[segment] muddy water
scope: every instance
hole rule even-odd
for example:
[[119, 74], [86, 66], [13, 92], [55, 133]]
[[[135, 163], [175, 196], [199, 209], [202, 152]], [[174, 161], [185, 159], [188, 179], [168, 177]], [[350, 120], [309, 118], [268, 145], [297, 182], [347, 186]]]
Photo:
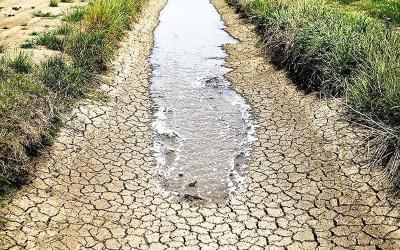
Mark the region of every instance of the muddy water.
[[246, 163], [252, 138], [253, 127], [249, 119], [249, 108], [242, 97], [229, 88], [229, 83], [223, 76], [230, 70], [222, 66], [227, 55], [222, 45], [237, 42], [223, 30], [224, 25], [213, 5], [207, 0], [170, 0], [160, 16], [160, 23], [155, 32], [155, 43], [151, 59], [153, 67], [153, 75], [151, 89], [152, 98], [158, 109], [153, 126], [155, 133], [155, 149], [157, 161], [156, 171], [159, 175], [159, 184], [168, 192], [184, 199], [220, 202], [226, 199], [243, 181], [246, 167]]

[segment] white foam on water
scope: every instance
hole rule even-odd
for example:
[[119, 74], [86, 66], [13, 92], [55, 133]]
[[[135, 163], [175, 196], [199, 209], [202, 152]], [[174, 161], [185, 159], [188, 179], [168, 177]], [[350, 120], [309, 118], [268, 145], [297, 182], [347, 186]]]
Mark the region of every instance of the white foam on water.
[[224, 29], [224, 25], [218, 13], [208, 0], [170, 0], [160, 16], [160, 23], [155, 32], [155, 43], [151, 59], [153, 66], [153, 74], [151, 88], [151, 96], [158, 109], [154, 117], [153, 128], [155, 136], [154, 150], [157, 163], [154, 171], [159, 175], [158, 184], [169, 195], [197, 197], [209, 201], [218, 202], [226, 200], [245, 180], [246, 169], [252, 143], [256, 140], [254, 136], [256, 127], [252, 122], [249, 106], [241, 96], [230, 88], [230, 82], [223, 76], [231, 70], [223, 66], [227, 55], [222, 45], [236, 42]]

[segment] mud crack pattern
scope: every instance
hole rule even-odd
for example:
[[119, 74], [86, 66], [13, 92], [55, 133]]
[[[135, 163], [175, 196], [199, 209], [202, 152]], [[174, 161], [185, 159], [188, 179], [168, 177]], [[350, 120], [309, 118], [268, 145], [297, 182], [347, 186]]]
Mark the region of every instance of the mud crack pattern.
[[155, 183], [156, 176], [152, 171], [155, 163], [150, 149], [153, 144], [150, 126], [153, 113], [149, 92], [149, 78], [151, 71], [148, 60], [152, 44], [152, 33], [157, 23], [157, 16], [167, 0], [150, 0], [149, 4], [124, 45], [115, 66], [115, 72], [110, 77], [112, 85], [103, 87], [111, 98], [106, 104], [83, 102], [75, 111], [52, 148], [38, 165], [38, 171], [32, 183], [18, 192], [10, 205], [4, 212], [7, 222], [2, 232], [3, 249], [195, 249], [380, 249], [400, 249], [399, 200], [390, 197], [389, 185], [382, 180], [381, 174], [364, 164], [363, 148], [357, 147], [366, 132], [350, 126], [347, 122], [340, 120], [340, 107], [335, 101], [325, 102], [314, 97], [301, 94], [282, 73], [275, 70], [268, 64], [257, 46], [257, 37], [252, 26], [243, 22], [223, 0], [212, 0], [226, 22], [228, 31], [241, 42], [226, 47], [230, 57], [226, 65], [234, 69], [228, 76], [234, 87], [251, 105], [260, 127], [257, 132], [258, 141], [254, 147], [246, 181], [235, 196], [228, 199], [225, 205], [208, 204], [199, 206], [186, 202], [177, 202], [166, 197]]

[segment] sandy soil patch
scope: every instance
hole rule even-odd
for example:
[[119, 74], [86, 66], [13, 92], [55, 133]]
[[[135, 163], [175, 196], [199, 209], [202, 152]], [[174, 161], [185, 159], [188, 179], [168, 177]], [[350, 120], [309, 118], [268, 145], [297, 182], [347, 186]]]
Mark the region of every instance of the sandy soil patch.
[[[29, 0], [5, 0], [0, 2], [0, 42], [6, 45], [8, 53], [12, 55], [18, 51], [23, 50], [32, 53], [36, 61], [38, 61], [44, 57], [58, 52], [50, 50], [40, 46], [34, 49], [21, 49], [20, 47], [22, 43], [28, 39], [34, 38], [34, 34], [53, 29], [61, 24], [63, 16], [67, 13], [69, 9], [86, 4], [86, 1], [76, 0], [70, 3], [60, 2], [57, 7], [49, 7], [49, 0], [37, 0], [33, 1]], [[39, 12], [44, 13], [50, 13], [53, 17], [41, 17], [34, 15]]]

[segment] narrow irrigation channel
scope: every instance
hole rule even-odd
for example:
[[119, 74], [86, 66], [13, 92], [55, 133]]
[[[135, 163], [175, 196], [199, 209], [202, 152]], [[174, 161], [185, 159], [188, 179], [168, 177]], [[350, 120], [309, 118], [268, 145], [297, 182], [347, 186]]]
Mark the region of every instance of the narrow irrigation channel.
[[227, 55], [222, 45], [236, 42], [224, 29], [224, 24], [214, 6], [207, 0], [170, 0], [160, 16], [160, 23], [155, 32], [155, 42], [151, 60], [154, 69], [151, 87], [151, 95], [158, 109], [153, 126], [155, 133], [155, 149], [157, 157], [157, 166], [156, 170], [159, 175], [159, 183], [166, 191], [182, 198], [219, 202], [227, 198], [229, 194], [233, 192], [243, 180], [247, 157], [252, 139], [253, 127], [249, 117], [249, 107], [241, 96], [229, 88], [230, 82], [223, 76], [230, 70], [223, 65]]
[[[0, 249], [261, 249], [400, 249], [400, 199], [393, 196], [391, 185], [384, 179], [381, 171], [368, 165], [363, 140], [370, 133], [343, 119], [344, 112], [337, 99], [322, 100], [316, 96], [303, 93], [287, 78], [284, 71], [278, 71], [265, 58], [255, 26], [244, 20], [223, 0], [191, 0], [168, 0], [152, 0], [148, 0], [140, 16], [127, 34], [109, 73], [100, 87], [108, 96], [106, 101], [83, 100], [72, 112], [51, 147], [43, 153], [31, 182], [15, 192], [13, 198], [0, 211]], [[254, 120], [258, 126], [254, 135]]]

